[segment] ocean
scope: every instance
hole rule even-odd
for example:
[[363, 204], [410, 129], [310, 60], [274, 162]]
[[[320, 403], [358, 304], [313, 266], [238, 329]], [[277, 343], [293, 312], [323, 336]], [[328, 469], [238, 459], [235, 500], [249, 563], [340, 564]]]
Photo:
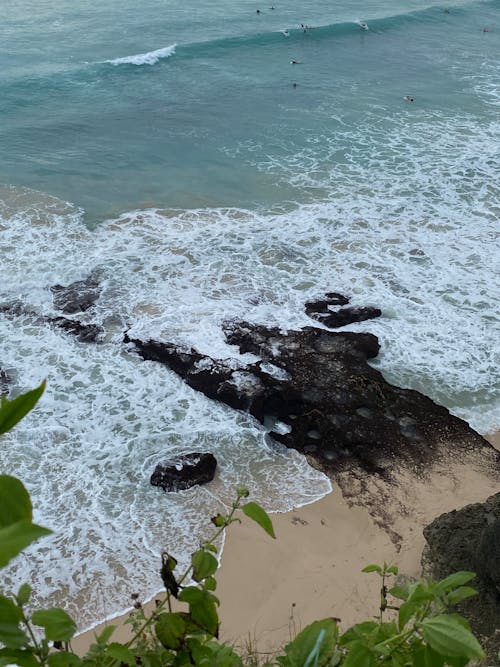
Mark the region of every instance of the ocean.
[[[162, 366], [141, 360], [122, 344], [123, 335], [177, 342], [218, 358], [238, 355], [223, 339], [221, 323], [236, 318], [289, 328], [313, 324], [302, 311], [305, 300], [331, 290], [350, 295], [353, 304], [381, 306], [383, 317], [347, 327], [353, 331], [371, 331], [379, 337], [383, 348], [375, 364], [391, 382], [423, 391], [484, 434], [500, 426], [498, 231], [500, 192], [500, 25], [497, 0], [452, 1], [447, 4], [409, 0], [304, 0], [300, 2], [176, 0], [100, 0], [18, 0], [3, 7], [0, 35], [0, 304], [20, 300], [27, 309], [44, 315], [57, 315], [49, 287], [96, 275], [103, 285], [98, 305], [79, 319], [103, 325], [106, 333], [101, 345], [84, 344], [26, 315], [11, 319], [0, 314], [0, 365], [12, 378], [14, 392], [31, 388], [47, 377], [47, 389], [37, 409], [1, 442], [0, 471], [21, 477], [32, 495], [37, 521], [55, 530], [1, 575], [9, 588], [27, 581], [35, 588], [37, 605], [62, 605], [84, 628], [129, 606], [131, 592], [148, 598], [160, 588], [159, 555], [165, 548], [183, 563], [209, 528], [208, 517], [230, 504], [236, 485], [247, 485], [255, 499], [274, 512], [313, 501], [330, 491], [330, 482], [295, 453], [273, 444], [253, 418], [207, 400]], [[150, 486], [149, 477], [156, 463], [170, 454], [211, 450], [220, 463], [212, 484], [172, 495]]]

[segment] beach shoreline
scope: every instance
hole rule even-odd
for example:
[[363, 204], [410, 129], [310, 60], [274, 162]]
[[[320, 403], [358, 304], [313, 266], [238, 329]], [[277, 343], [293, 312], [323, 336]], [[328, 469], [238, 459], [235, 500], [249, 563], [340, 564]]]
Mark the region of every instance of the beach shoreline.
[[[498, 484], [484, 473], [472, 473], [466, 464], [455, 463], [445, 467], [435, 466], [426, 480], [414, 480], [405, 490], [408, 515], [400, 517], [395, 527], [402, 536], [402, 543], [396, 546], [385, 529], [376, 525], [366, 508], [354, 505], [346, 500], [333, 479], [333, 491], [316, 502], [284, 513], [272, 513], [277, 540], [273, 540], [257, 525], [248, 519], [234, 525], [227, 531], [220, 567], [217, 574], [217, 594], [220, 599], [221, 640], [237, 645], [243, 652], [250, 644], [265, 654], [272, 653], [289, 640], [291, 636], [314, 620], [328, 616], [340, 617], [342, 628], [377, 614], [379, 582], [375, 576], [360, 573], [366, 564], [386, 562], [397, 564], [404, 575], [418, 577], [421, 572], [421, 556], [424, 545], [423, 527], [441, 513], [475, 502], [481, 502], [498, 490]], [[113, 619], [109, 619], [80, 634], [71, 643], [79, 655], [86, 651], [97, 634], [108, 625], [118, 626], [112, 638], [116, 641], [127, 641], [131, 636], [130, 625], [123, 625], [130, 614], [129, 609]], [[500, 450], [500, 431], [484, 436], [496, 448]], [[155, 604], [154, 599], [144, 605], [150, 611]], [[412, 498], [416, 505], [411, 510]], [[401, 497], [394, 501], [401, 504]]]

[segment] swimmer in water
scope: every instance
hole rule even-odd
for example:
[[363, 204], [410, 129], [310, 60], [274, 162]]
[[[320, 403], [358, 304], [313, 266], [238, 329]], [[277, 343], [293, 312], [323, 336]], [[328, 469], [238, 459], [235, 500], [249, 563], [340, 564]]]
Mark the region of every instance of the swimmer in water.
[[487, 28], [483, 28], [482, 31], [483, 33], [487, 33], [492, 32], [491, 30]]
[[449, 9], [445, 8], [447, 9], [444, 9], [444, 13], [446, 14], [450, 14], [450, 13]]
[[258, 14], [262, 13], [261, 12], [260, 9], [257, 9], [256, 12]]
[[301, 61], [292, 60], [291, 59], [290, 64], [294, 65], [298, 64], [302, 64]]
[[414, 102], [415, 100], [415, 98], [411, 96], [407, 95], [402, 98], [407, 102]]

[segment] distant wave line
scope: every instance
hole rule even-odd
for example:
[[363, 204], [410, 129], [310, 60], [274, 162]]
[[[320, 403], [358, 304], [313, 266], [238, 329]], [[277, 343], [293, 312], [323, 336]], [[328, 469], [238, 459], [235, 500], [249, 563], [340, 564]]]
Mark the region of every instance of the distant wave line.
[[176, 44], [175, 44], [152, 51], [118, 58], [104, 61], [104, 63], [111, 64], [116, 66], [124, 64], [129, 64], [137, 66], [146, 65], [154, 65], [160, 60], [174, 55], [176, 50]]

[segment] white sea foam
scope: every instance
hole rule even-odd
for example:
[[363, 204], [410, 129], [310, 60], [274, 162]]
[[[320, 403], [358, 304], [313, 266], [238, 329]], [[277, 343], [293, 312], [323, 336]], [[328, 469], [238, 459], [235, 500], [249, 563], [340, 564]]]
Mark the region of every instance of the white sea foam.
[[144, 53], [127, 56], [105, 61], [107, 63], [114, 65], [130, 64], [138, 66], [145, 65], [154, 65], [161, 59], [167, 58], [175, 54], [176, 48], [176, 44], [152, 51]]

